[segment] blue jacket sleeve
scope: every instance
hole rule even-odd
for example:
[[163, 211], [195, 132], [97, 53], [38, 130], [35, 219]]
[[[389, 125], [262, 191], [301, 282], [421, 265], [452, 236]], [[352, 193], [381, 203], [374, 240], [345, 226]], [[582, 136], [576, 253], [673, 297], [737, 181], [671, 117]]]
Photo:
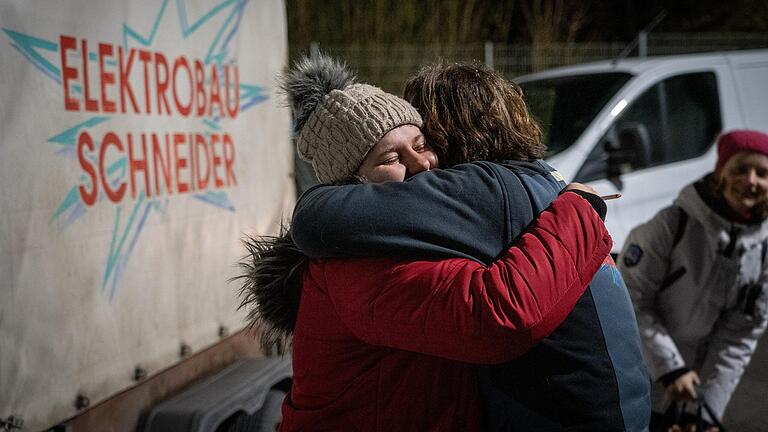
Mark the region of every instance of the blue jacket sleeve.
[[293, 214], [292, 234], [297, 246], [310, 257], [388, 256], [408, 258], [431, 257], [464, 257], [483, 263], [491, 262], [513, 239], [514, 233], [520, 233], [533, 217], [530, 206], [509, 206], [512, 202], [529, 203], [528, 196], [519, 179], [512, 173], [504, 174], [491, 163], [478, 162], [459, 165], [454, 168], [421, 173], [404, 182], [334, 186], [319, 186], [305, 192], [299, 200]]

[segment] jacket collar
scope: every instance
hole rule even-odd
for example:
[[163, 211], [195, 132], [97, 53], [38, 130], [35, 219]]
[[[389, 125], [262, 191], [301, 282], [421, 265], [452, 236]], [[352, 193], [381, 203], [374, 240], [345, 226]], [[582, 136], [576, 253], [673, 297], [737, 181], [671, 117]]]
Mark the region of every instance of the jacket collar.
[[727, 217], [728, 211], [718, 199], [712, 195], [710, 184], [712, 180], [711, 173], [696, 182], [688, 185], [682, 190], [675, 201], [675, 204], [682, 208], [690, 217], [699, 220], [707, 230], [722, 241], [729, 241], [731, 233], [737, 233], [741, 237], [754, 237], [765, 238], [768, 234], [768, 219], [752, 223], [735, 222]]

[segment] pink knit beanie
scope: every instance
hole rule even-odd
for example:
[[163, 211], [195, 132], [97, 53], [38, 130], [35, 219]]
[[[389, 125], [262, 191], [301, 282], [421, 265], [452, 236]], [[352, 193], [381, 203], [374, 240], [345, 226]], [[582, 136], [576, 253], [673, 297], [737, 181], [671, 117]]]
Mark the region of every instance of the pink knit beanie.
[[718, 158], [715, 170], [722, 168], [729, 159], [735, 154], [742, 151], [751, 151], [763, 154], [768, 155], [768, 136], [764, 133], [752, 130], [732, 130], [720, 136], [717, 143], [718, 149]]

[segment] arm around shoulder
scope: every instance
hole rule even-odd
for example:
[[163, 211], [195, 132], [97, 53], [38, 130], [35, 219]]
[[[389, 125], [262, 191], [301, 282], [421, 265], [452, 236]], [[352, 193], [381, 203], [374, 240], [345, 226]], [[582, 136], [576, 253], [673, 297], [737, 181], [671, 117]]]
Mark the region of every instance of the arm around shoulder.
[[505, 207], [499, 197], [506, 192], [493, 172], [484, 164], [464, 164], [451, 169], [424, 172], [403, 182], [316, 187], [304, 193], [295, 206], [292, 223], [293, 237], [300, 250], [311, 257], [387, 256], [393, 252], [424, 256], [462, 256], [490, 262], [505, 245], [503, 240]]

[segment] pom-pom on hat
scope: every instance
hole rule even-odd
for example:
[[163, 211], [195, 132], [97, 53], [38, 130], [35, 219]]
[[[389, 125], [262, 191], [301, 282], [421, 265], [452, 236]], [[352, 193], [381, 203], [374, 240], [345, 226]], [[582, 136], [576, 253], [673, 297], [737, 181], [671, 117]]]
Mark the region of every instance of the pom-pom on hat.
[[324, 183], [334, 183], [354, 175], [370, 149], [389, 131], [403, 125], [422, 126], [422, 120], [417, 110], [406, 101], [371, 85], [354, 83], [354, 76], [344, 64], [324, 55], [317, 55], [311, 58], [306, 57], [296, 63], [282, 79], [281, 87], [286, 93], [294, 115], [297, 148], [301, 158], [311, 163], [319, 180]]
[[717, 143], [718, 155], [716, 170], [721, 169], [730, 158], [737, 153], [743, 151], [750, 151], [768, 155], [768, 135], [764, 133], [752, 130], [732, 130], [720, 136]]

